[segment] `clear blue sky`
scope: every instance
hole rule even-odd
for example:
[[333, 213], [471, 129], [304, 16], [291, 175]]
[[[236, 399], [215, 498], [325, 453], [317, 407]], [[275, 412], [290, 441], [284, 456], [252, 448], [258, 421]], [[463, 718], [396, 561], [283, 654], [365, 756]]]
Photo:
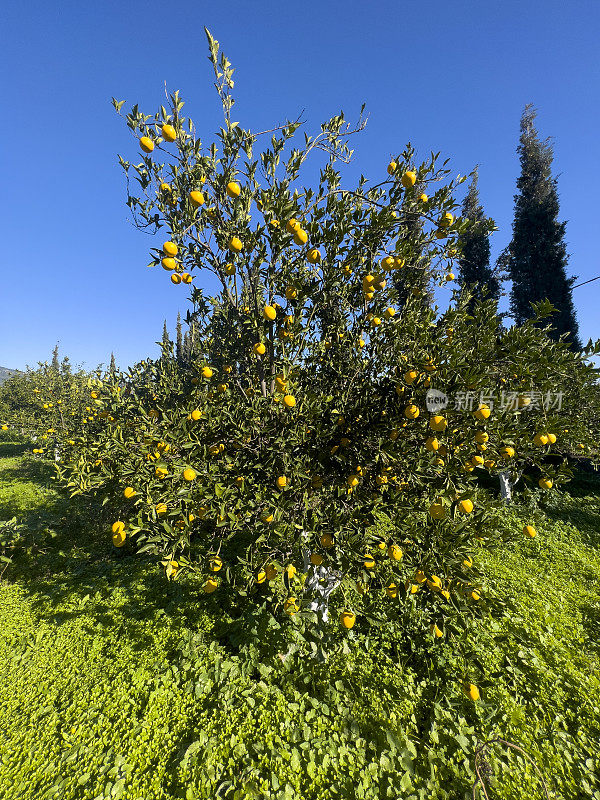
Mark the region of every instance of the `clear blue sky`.
[[[136, 144], [109, 102], [113, 95], [152, 114], [163, 101], [165, 80], [170, 90], [179, 89], [205, 143], [211, 141], [220, 123], [220, 106], [213, 85], [203, 25], [210, 29], [236, 69], [235, 117], [245, 127], [260, 131], [304, 111], [308, 130], [342, 110], [349, 120], [355, 119], [363, 101], [370, 116], [366, 130], [354, 138], [355, 162], [347, 174], [350, 186], [359, 172], [374, 178], [382, 175], [389, 158], [410, 140], [424, 159], [432, 149], [451, 159], [453, 174], [466, 174], [479, 163], [481, 199], [500, 229], [492, 238], [493, 257], [509, 242], [518, 162], [516, 152], [521, 111], [528, 101], [537, 107], [540, 134], [553, 137], [562, 217], [566, 220], [570, 270], [582, 281], [600, 274], [597, 240], [598, 217], [600, 90], [598, 50], [600, 7], [596, 0], [508, 0], [498, 3], [464, 0], [337, 2], [226, 2], [127, 0], [94, 3], [29, 1], [5, 3], [2, 22], [3, 132], [0, 150], [2, 228], [0, 303], [0, 365], [19, 369], [48, 358], [57, 340], [62, 353], [90, 368], [108, 360], [112, 350], [122, 368], [148, 355], [156, 355], [164, 317], [173, 333], [177, 312], [187, 310], [186, 289], [166, 283], [164, 271], [146, 269], [149, 248], [163, 242], [136, 230], [128, 220], [123, 176], [116, 153], [136, 161]], [[583, 341], [599, 337], [600, 280], [574, 292]]]

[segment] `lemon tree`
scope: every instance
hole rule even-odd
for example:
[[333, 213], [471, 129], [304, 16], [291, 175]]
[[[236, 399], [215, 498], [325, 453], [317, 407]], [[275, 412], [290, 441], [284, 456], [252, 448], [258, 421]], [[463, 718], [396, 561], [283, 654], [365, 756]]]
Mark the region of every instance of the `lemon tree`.
[[[341, 630], [364, 630], [365, 625], [398, 615], [399, 605], [410, 602], [420, 607], [432, 637], [443, 637], [447, 620], [476, 613], [483, 595], [475, 548], [495, 539], [487, 521], [497, 502], [480, 489], [479, 476], [528, 467], [526, 492], [548, 491], [570, 477], [566, 463], [547, 460], [553, 449], [591, 436], [585, 415], [564, 411], [586, 402], [597, 377], [586, 356], [600, 348], [576, 355], [541, 328], [549, 308], [539, 305], [535, 319], [520, 327], [502, 328], [493, 303], [483, 301], [468, 309], [469, 295], [456, 293], [445, 312], [430, 303], [428, 289], [451, 281], [461, 235], [472, 223], [457, 216], [454, 194], [464, 178], [451, 179], [435, 156], [419, 164], [410, 145], [385, 163], [373, 183], [362, 177], [353, 189], [343, 189], [341, 168], [352, 156], [347, 139], [364, 125], [348, 126], [342, 113], [322, 125], [319, 133], [296, 143], [300, 122], [287, 122], [273, 131], [253, 133], [231, 120], [233, 69], [208, 31], [209, 52], [225, 117], [217, 143], [204, 147], [177, 91], [155, 115], [144, 115], [136, 105], [124, 116], [142, 156], [137, 164], [120, 156], [122, 169], [140, 185], [139, 197], [128, 191], [127, 203], [138, 225], [160, 234], [149, 265], [162, 269], [174, 292], [188, 285], [193, 308], [186, 319], [194, 333], [193, 362], [185, 367], [168, 355], [90, 384], [99, 413], [93, 431], [82, 430], [70, 459], [58, 471], [71, 493], [95, 492], [112, 514], [107, 532], [115, 545], [157, 554], [170, 580], [192, 571], [201, 575], [205, 594], [271, 610], [304, 626], [326, 621], [332, 607]], [[320, 179], [315, 189], [299, 185], [300, 175], [309, 158], [320, 161]], [[561, 396], [561, 408], [518, 400], [532, 393]], [[208, 298], [201, 277], [211, 273], [219, 290]], [[504, 393], [517, 399], [512, 405], [485, 399]], [[432, 391], [447, 398], [443, 408], [431, 408]], [[383, 518], [389, 521], [385, 538], [371, 531]]]

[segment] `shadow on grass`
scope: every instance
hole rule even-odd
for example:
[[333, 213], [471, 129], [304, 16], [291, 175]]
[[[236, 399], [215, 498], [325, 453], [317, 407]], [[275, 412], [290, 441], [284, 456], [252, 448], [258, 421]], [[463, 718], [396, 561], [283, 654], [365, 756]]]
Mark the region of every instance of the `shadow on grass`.
[[46, 487], [54, 485], [51, 479], [55, 474], [54, 467], [50, 462], [39, 459], [26, 457], [20, 459], [18, 463], [13, 465], [7, 466], [0, 465], [0, 480], [7, 483], [16, 482], [27, 482], [36, 483]]
[[30, 445], [26, 443], [14, 442], [4, 442], [0, 441], [0, 458], [12, 458], [21, 456], [30, 449]]

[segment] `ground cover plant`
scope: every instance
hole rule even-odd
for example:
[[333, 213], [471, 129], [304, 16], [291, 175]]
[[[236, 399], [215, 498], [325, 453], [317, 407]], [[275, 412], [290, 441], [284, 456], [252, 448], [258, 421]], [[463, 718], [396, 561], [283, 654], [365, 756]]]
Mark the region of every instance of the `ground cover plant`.
[[[225, 631], [234, 621], [216, 605], [207, 607], [199, 595], [202, 579], [190, 573], [178, 582], [165, 582], [151, 559], [122, 555], [106, 542], [97, 510], [51, 489], [52, 466], [35, 460], [25, 443], [0, 443], [0, 526], [15, 516], [21, 533], [0, 583], [0, 704], [3, 722], [0, 768], [0, 796], [8, 798], [133, 798], [284, 797], [297, 798], [472, 797], [476, 750], [485, 739], [498, 737], [521, 748], [536, 764], [552, 797], [600, 797], [595, 742], [600, 734], [599, 684], [600, 665], [595, 633], [598, 621], [600, 500], [597, 474], [582, 475], [539, 508], [538, 536], [480, 554], [491, 617], [484, 626], [471, 626], [464, 637], [468, 660], [456, 655], [455, 642], [442, 640], [425, 647], [420, 639], [418, 613], [372, 630], [367, 647], [353, 630], [345, 635], [348, 653], [318, 663], [301, 652], [288, 654], [289, 643], [260, 620], [253, 635], [234, 645]], [[515, 749], [496, 743], [486, 753], [493, 776], [485, 779], [490, 798], [544, 797], [535, 768]], [[504, 511], [499, 524], [508, 531], [524, 522], [531, 511], [517, 503]], [[479, 684], [482, 698], [475, 705], [460, 689], [462, 677]], [[506, 611], [494, 601], [509, 597]]]

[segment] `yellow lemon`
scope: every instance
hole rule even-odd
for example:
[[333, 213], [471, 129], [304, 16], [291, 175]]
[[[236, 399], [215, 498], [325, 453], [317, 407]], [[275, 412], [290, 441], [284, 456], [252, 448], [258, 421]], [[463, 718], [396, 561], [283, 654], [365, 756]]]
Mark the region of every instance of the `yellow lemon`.
[[174, 270], [176, 267], [176, 262], [174, 258], [170, 257], [164, 257], [161, 261], [162, 266], [166, 270]]
[[474, 413], [475, 417], [480, 420], [485, 420], [489, 418], [491, 413], [490, 409], [487, 405], [483, 404], [478, 407], [478, 409]]
[[471, 700], [476, 701], [480, 699], [480, 693], [478, 688], [476, 685], [469, 683], [464, 686], [463, 689], [464, 692]]
[[125, 544], [126, 536], [125, 531], [121, 530], [112, 534], [112, 540], [115, 547], [121, 547]]
[[241, 240], [237, 237], [232, 237], [229, 243], [229, 248], [231, 252], [238, 253], [243, 249], [243, 244]]
[[540, 478], [538, 482], [538, 485], [543, 489], [548, 489], [552, 488], [553, 484], [552, 480], [548, 478]]
[[406, 171], [402, 176], [401, 181], [402, 185], [406, 188], [410, 188], [414, 186], [416, 182], [416, 173], [413, 171]]
[[183, 473], [183, 477], [185, 481], [189, 482], [193, 481], [196, 477], [196, 473], [193, 469], [189, 468], [186, 468]]
[[140, 145], [143, 150], [148, 153], [152, 152], [154, 149], [154, 142], [148, 137], [145, 136], [140, 138]]
[[431, 634], [435, 635], [435, 637], [439, 638], [443, 636], [443, 633], [441, 629], [435, 623], [430, 626], [430, 630]]
[[206, 366], [202, 369], [202, 374], [204, 378], [209, 379], [213, 376], [213, 371], [210, 367]]
[[409, 405], [405, 407], [404, 412], [405, 416], [409, 419], [416, 419], [419, 415], [419, 410], [417, 406], [413, 404], [409, 404]]
[[308, 233], [303, 229], [299, 227], [295, 230], [293, 235], [295, 243], [299, 245], [303, 245], [307, 243], [308, 239]]
[[203, 591], [208, 594], [212, 593], [216, 590], [218, 585], [216, 580], [210, 576], [205, 582], [203, 587]]
[[217, 572], [221, 569], [223, 564], [222, 559], [218, 556], [213, 556], [209, 562], [209, 567], [213, 572]]
[[364, 564], [365, 568], [369, 569], [373, 569], [375, 566], [375, 562], [374, 557], [370, 554], [366, 553], [364, 557]]
[[264, 344], [259, 342], [260, 343], [256, 343], [253, 347], [255, 353], [259, 355], [263, 355], [265, 353], [266, 349], [265, 345]]
[[442, 432], [446, 429], [447, 425], [447, 421], [444, 417], [439, 415], [435, 415], [430, 418], [429, 422], [429, 426], [433, 431], [438, 432]]
[[340, 621], [343, 627], [347, 629], [351, 629], [354, 625], [356, 620], [356, 616], [354, 612], [348, 611], [342, 611], [340, 615]]
[[277, 486], [280, 490], [281, 489], [285, 488], [287, 485], [287, 477], [285, 476], [279, 476], [276, 481]]
[[464, 513], [468, 514], [472, 512], [474, 507], [472, 501], [469, 499], [464, 499], [458, 503], [458, 508]]
[[394, 544], [389, 546], [388, 551], [388, 556], [393, 560], [398, 561], [402, 559], [403, 553], [401, 548], [398, 545]]
[[316, 248], [312, 248], [307, 255], [307, 259], [311, 264], [315, 264], [321, 261], [321, 255], [320, 251]]
[[170, 143], [176, 139], [177, 135], [175, 128], [169, 124], [163, 125], [161, 130], [162, 136], [164, 140]]
[[197, 208], [205, 203], [205, 198], [203, 192], [196, 190], [194, 190], [189, 193], [190, 200], [193, 206]]
[[284, 404], [289, 408], [293, 408], [296, 404], [296, 401], [294, 396], [290, 395], [285, 395], [283, 399]]
[[173, 241], [168, 241], [163, 244], [163, 252], [168, 256], [176, 256], [178, 253], [178, 247]]
[[266, 305], [263, 310], [263, 316], [265, 320], [272, 321], [276, 320], [276, 309], [270, 305]]
[[388, 165], [387, 170], [390, 175], [394, 174], [397, 168], [397, 164], [396, 162], [392, 160]]
[[228, 183], [226, 189], [227, 193], [230, 198], [235, 198], [239, 197], [241, 189], [240, 184], [234, 181]]
[[532, 525], [525, 525], [523, 528], [523, 533], [531, 538], [535, 537], [537, 535], [537, 531], [535, 529]]
[[125, 498], [129, 499], [129, 498], [133, 497], [136, 493], [134, 488], [130, 487], [126, 487], [123, 493]]
[[394, 599], [398, 597], [398, 588], [396, 584], [392, 582], [386, 588], [386, 593], [390, 598]]

